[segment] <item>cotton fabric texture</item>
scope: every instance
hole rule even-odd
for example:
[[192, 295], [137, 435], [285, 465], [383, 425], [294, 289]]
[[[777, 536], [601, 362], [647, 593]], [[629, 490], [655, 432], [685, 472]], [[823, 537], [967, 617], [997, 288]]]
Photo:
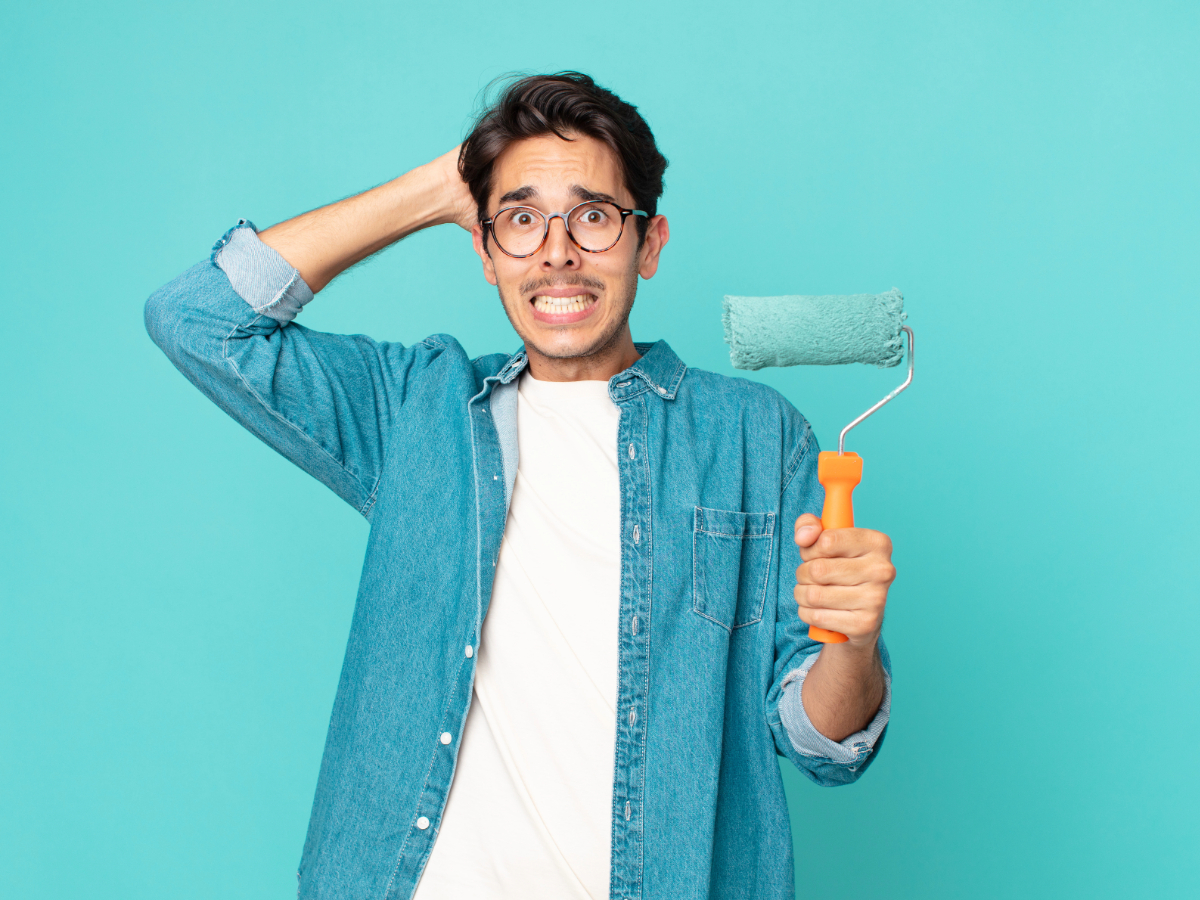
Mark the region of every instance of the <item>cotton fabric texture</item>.
[[415, 900], [509, 897], [604, 900], [609, 897], [611, 810], [617, 693], [620, 584], [620, 494], [617, 437], [620, 415], [604, 381], [540, 382], [525, 372], [518, 380], [517, 427], [521, 453], [489, 607], [478, 650], [474, 695], [444, 816], [428, 863], [418, 885]]
[[[180, 371], [236, 420], [354, 506], [371, 524], [363, 571], [298, 875], [300, 898], [412, 898], [441, 825], [475, 683], [479, 646], [519, 462], [515, 382], [528, 363], [524, 350], [469, 359], [454, 337], [438, 334], [409, 346], [310, 330], [291, 320], [311, 293], [275, 257], [244, 221], [219, 240], [211, 258], [186, 271], [146, 301], [146, 328]], [[860, 777], [883, 744], [889, 699], [866, 729], [837, 744], [814, 732], [799, 697], [804, 667], [819, 650], [798, 618], [792, 591], [799, 555], [791, 525], [801, 513], [819, 513], [824, 494], [816, 478], [817, 445], [807, 421], [775, 391], [763, 385], [689, 368], [662, 342], [636, 345], [642, 359], [607, 382], [608, 395], [620, 411], [617, 439], [620, 493], [618, 650], [609, 872], [610, 898], [782, 900], [794, 896], [792, 842], [777, 753], [820, 785], [846, 784]], [[269, 270], [276, 282], [249, 287], [242, 281]]]
[[902, 326], [905, 319], [902, 293], [895, 288], [883, 294], [807, 296], [798, 295], [763, 297], [725, 296], [723, 304], [724, 339], [730, 346], [730, 359], [735, 368], [753, 370], [769, 366], [833, 365], [860, 362], [882, 367], [896, 366], [903, 358]]

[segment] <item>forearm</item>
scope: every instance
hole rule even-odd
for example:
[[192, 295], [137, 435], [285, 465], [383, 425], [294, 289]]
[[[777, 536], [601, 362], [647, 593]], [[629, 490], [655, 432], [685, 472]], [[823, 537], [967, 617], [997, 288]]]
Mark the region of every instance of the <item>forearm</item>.
[[802, 699], [805, 711], [814, 727], [829, 739], [838, 742], [865, 728], [879, 709], [884, 697], [885, 671], [876, 645], [825, 644], [802, 685]]
[[345, 269], [411, 233], [435, 225], [456, 221], [462, 216], [454, 201], [461, 201], [461, 180], [455, 185], [449, 178], [457, 178], [453, 160], [458, 155], [456, 149], [437, 160], [363, 193], [306, 213], [262, 231], [258, 237], [275, 250], [296, 269], [315, 294]]

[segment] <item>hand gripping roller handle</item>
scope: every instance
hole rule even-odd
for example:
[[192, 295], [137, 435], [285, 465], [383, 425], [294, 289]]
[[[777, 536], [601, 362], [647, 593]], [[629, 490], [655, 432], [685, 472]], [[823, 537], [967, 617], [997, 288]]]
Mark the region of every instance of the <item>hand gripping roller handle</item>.
[[[825, 487], [825, 499], [821, 518], [824, 530], [855, 527], [852, 497], [853, 490], [861, 481], [863, 461], [858, 454], [844, 451], [844, 444], [847, 433], [894, 398], [912, 383], [914, 368], [914, 336], [911, 328], [903, 325], [902, 330], [907, 337], [908, 371], [906, 380], [885, 397], [847, 425], [839, 434], [838, 451], [822, 451], [818, 458], [818, 481]], [[809, 626], [809, 638], [824, 643], [839, 643], [848, 641], [847, 636], [839, 632]]]

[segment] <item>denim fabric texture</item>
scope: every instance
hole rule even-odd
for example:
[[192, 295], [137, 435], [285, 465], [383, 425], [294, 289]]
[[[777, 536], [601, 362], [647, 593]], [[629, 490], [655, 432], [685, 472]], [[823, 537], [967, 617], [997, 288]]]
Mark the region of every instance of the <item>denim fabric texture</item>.
[[[355, 507], [371, 524], [363, 572], [300, 865], [300, 898], [411, 898], [437, 835], [471, 698], [477, 646], [488, 604], [517, 463], [515, 380], [528, 363], [524, 351], [469, 359], [455, 338], [437, 334], [410, 346], [314, 331], [290, 321], [312, 295], [302, 278], [242, 221], [219, 241], [211, 256], [153, 294], [146, 304], [146, 328], [180, 371], [232, 417]], [[799, 690], [820, 645], [809, 640], [791, 593], [800, 556], [791, 529], [800, 513], [820, 513], [824, 493], [816, 478], [817, 444], [807, 422], [780, 394], [761, 384], [688, 368], [664, 342], [636, 345], [643, 358], [609, 381], [609, 395], [621, 411], [618, 437], [621, 496], [621, 596], [610, 889], [612, 898], [781, 900], [794, 897], [792, 840], [777, 756], [782, 754], [818, 785], [846, 784], [860, 777], [882, 745], [891, 696], [866, 730], [835, 744], [817, 732], [804, 713]]]

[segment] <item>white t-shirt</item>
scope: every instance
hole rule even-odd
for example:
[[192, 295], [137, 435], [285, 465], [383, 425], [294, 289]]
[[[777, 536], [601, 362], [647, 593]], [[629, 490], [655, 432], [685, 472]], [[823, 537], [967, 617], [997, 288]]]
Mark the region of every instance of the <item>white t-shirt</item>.
[[619, 413], [604, 381], [539, 382], [526, 373], [519, 383], [517, 412], [519, 464], [499, 559], [493, 593], [478, 652], [474, 699], [467, 719], [450, 794], [430, 858], [416, 891], [415, 900], [501, 900], [551, 897], [557, 900], [603, 900], [608, 897], [617, 680], [620, 571], [620, 507], [617, 444]]

